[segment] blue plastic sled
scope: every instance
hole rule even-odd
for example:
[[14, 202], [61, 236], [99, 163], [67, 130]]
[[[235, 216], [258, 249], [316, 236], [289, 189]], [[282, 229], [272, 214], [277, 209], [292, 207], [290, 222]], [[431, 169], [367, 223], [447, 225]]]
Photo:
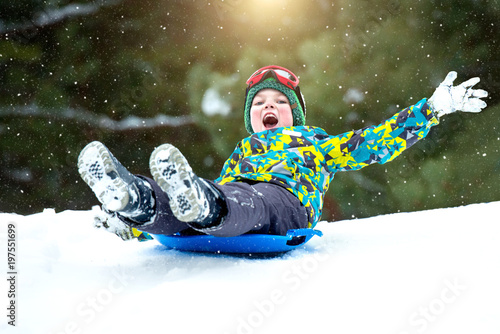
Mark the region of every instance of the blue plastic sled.
[[320, 237], [323, 235], [321, 231], [307, 228], [301, 229], [293, 229], [288, 231], [286, 236], [254, 234], [247, 234], [234, 237], [216, 237], [208, 235], [180, 236], [182, 235], [154, 235], [155, 239], [165, 246], [169, 248], [182, 251], [215, 253], [230, 254], [256, 254], [281, 253], [289, 251], [303, 245], [316, 235]]

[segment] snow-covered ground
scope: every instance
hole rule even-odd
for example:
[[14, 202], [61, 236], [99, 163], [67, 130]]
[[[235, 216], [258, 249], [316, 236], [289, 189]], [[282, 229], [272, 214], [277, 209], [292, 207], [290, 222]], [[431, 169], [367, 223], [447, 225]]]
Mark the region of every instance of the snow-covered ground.
[[[330, 223], [322, 222], [317, 227], [325, 233], [322, 238], [315, 237], [304, 247], [280, 257], [264, 259], [185, 253], [166, 249], [155, 242], [124, 242], [115, 236], [93, 228], [91, 211], [67, 211], [56, 214], [52, 209], [30, 216], [1, 214], [0, 249], [3, 254], [0, 261], [3, 277], [0, 282], [1, 320], [0, 333], [229, 333], [381, 333], [385, 334], [442, 333], [500, 333], [500, 202], [447, 209], [387, 215], [372, 218]], [[16, 226], [17, 277], [16, 327], [8, 326], [8, 309], [7, 227], [10, 222]]]

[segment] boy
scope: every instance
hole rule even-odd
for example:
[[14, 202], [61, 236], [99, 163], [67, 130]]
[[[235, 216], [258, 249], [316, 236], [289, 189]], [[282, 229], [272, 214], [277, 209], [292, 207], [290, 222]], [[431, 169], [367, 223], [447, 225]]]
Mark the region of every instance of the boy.
[[290, 229], [313, 227], [320, 219], [324, 195], [334, 174], [339, 171], [357, 170], [376, 162], [381, 164], [392, 160], [402, 152], [427, 135], [431, 127], [439, 123], [439, 117], [460, 110], [468, 112], [480, 112], [487, 104], [479, 98], [487, 97], [487, 91], [471, 89], [480, 79], [473, 78], [456, 87], [452, 86], [457, 74], [451, 71], [429, 100], [423, 99], [416, 104], [401, 111], [379, 125], [330, 137], [322, 128], [305, 126], [306, 109], [297, 76], [287, 69], [277, 66], [267, 66], [258, 70], [248, 79], [244, 109], [245, 127], [251, 136], [242, 140], [225, 163], [219, 178], [212, 182], [196, 176], [183, 155], [173, 145], [165, 144], [155, 149], [150, 158], [150, 168], [153, 178], [131, 175], [101, 142], [92, 142], [82, 150], [78, 160], [79, 171], [83, 180], [93, 189], [108, 216], [100, 218], [100, 224], [125, 239], [133, 239], [132, 228], [154, 234], [170, 235], [178, 232], [182, 234], [201, 233], [225, 237], [251, 233], [283, 235]]

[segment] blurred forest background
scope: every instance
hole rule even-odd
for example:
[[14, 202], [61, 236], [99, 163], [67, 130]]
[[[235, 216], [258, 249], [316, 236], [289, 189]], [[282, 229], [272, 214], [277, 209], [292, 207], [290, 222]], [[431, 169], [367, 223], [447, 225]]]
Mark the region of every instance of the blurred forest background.
[[99, 203], [77, 174], [76, 161], [80, 150], [91, 140], [103, 141], [120, 161], [134, 173], [148, 175], [149, 154], [157, 146], [168, 141], [181, 149], [199, 176], [215, 180], [226, 159], [239, 141], [247, 135], [243, 125], [243, 104], [246, 79], [259, 67], [274, 64], [285, 66], [299, 75], [307, 106], [307, 124], [320, 126], [333, 135], [379, 123], [397, 111], [430, 95], [451, 69], [459, 72], [456, 84], [477, 75], [483, 80], [475, 87], [489, 91], [488, 106], [481, 114], [458, 113], [445, 117], [426, 139], [389, 164], [371, 166], [361, 171], [336, 174], [328, 193], [323, 218], [329, 221], [404, 211], [412, 211], [500, 200], [500, 99], [500, 3], [492, 0], [210, 0], [98, 0], [0, 0], [0, 211], [27, 214], [38, 212], [46, 208], [86, 210]]

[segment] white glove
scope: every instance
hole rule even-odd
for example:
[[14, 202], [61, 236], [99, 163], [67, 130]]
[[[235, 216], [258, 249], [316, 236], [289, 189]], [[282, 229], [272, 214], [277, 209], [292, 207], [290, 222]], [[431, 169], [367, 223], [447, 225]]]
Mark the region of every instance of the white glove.
[[457, 86], [453, 86], [453, 82], [457, 76], [457, 72], [450, 71], [443, 82], [438, 87], [428, 101], [429, 104], [438, 117], [458, 111], [471, 112], [478, 113], [488, 105], [480, 99], [488, 96], [488, 94], [485, 90], [479, 89], [472, 89], [472, 87], [480, 81], [480, 78], [476, 77], [470, 79]]
[[103, 211], [99, 206], [95, 206], [91, 209], [94, 215], [94, 227], [99, 228], [103, 228], [107, 231], [115, 234], [121, 238], [125, 241], [132, 240], [134, 236], [132, 228], [124, 223], [117, 217], [116, 213], [112, 212]]

